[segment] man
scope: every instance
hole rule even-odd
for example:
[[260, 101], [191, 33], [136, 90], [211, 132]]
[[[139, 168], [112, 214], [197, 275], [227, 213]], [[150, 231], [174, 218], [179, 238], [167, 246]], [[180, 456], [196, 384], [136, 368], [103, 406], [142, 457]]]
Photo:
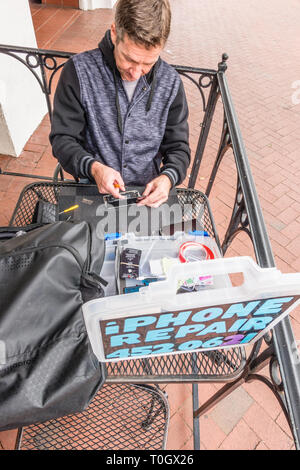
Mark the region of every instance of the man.
[[54, 155], [65, 170], [77, 178], [86, 178], [96, 182], [100, 193], [109, 193], [121, 199], [120, 190], [124, 191], [126, 186], [146, 186], [140, 205], [157, 207], [167, 200], [170, 189], [184, 180], [190, 161], [190, 151], [188, 141], [188, 108], [182, 82], [177, 72], [159, 57], [169, 35], [171, 16], [169, 0], [119, 0], [116, 8], [115, 21], [96, 49], [75, 55], [64, 66], [55, 95], [52, 127], [50, 137]]

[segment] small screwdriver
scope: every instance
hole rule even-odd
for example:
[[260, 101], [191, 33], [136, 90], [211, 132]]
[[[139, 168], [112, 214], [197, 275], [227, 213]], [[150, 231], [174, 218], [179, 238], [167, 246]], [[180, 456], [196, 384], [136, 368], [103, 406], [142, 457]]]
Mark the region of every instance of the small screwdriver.
[[74, 205], [60, 212], [59, 211], [59, 215], [64, 214], [62, 213], [66, 213], [73, 210], [77, 209], [79, 207], [78, 203], [77, 205]]

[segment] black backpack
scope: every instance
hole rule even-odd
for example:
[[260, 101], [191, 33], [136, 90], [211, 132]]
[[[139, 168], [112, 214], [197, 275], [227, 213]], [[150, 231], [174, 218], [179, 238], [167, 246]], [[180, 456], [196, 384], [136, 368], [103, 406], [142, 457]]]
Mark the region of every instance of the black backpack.
[[82, 304], [86, 301], [103, 295], [102, 284], [106, 284], [99, 276], [104, 258], [104, 238], [96, 234], [96, 228], [87, 222], [72, 223], [58, 222], [25, 232], [19, 229], [8, 228], [9, 235], [5, 236], [5, 230], [1, 230], [0, 245], [0, 430], [11, 429], [65, 415], [81, 411], [86, 408], [105, 380], [103, 365], [99, 363], [92, 351], [82, 315]]

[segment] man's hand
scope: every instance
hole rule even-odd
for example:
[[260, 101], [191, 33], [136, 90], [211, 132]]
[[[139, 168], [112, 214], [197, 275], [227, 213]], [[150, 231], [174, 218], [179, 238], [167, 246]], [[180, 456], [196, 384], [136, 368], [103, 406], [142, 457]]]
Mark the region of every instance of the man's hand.
[[[99, 193], [106, 194], [110, 194], [117, 198], [121, 199], [122, 197], [118, 191], [125, 191], [125, 187], [124, 182], [119, 172], [105, 165], [104, 165], [97, 161], [94, 161], [91, 166], [91, 173], [98, 187]], [[119, 188], [117, 186], [118, 184]]]
[[149, 207], [156, 208], [166, 201], [167, 201], [170, 190], [172, 186], [171, 182], [168, 176], [162, 174], [154, 179], [149, 183], [147, 184], [142, 196], [144, 198], [136, 205], [140, 206], [145, 205]]

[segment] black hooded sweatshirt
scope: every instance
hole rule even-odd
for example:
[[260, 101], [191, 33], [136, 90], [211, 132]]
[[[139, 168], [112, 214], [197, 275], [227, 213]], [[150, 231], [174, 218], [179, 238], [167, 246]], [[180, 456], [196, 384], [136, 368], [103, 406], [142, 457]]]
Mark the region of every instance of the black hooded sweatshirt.
[[148, 74], [139, 78], [132, 100], [129, 102], [121, 77], [116, 65], [109, 31], [107, 31], [98, 48], [75, 55], [64, 65], [55, 94], [53, 116], [50, 137], [54, 156], [58, 159], [64, 169], [76, 178], [88, 178], [93, 181], [90, 171], [91, 164], [96, 160], [119, 171], [126, 185], [144, 185], [160, 174], [165, 174], [170, 178], [172, 186], [180, 184], [185, 177], [190, 161], [190, 150], [188, 140], [188, 109], [182, 81], [174, 68], [159, 58]]

